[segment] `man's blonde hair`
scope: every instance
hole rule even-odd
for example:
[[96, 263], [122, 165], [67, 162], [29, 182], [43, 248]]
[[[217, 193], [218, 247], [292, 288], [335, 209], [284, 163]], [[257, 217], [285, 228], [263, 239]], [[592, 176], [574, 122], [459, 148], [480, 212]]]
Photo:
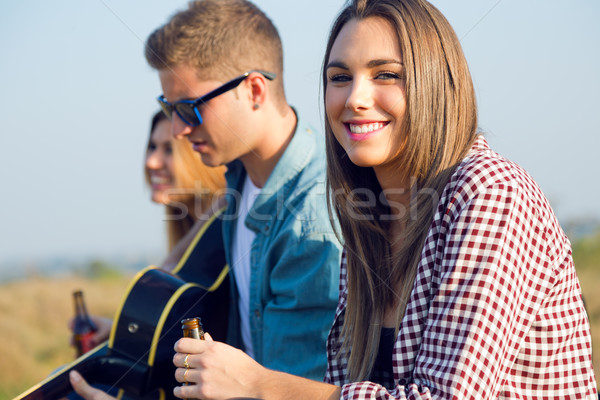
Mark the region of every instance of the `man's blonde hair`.
[[272, 83], [273, 95], [278, 101], [285, 100], [283, 89], [283, 58], [281, 41], [277, 30], [270, 19], [256, 5], [244, 0], [197, 0], [189, 3], [188, 8], [177, 13], [164, 25], [155, 30], [146, 41], [145, 55], [149, 65], [158, 70], [182, 66], [191, 67], [197, 70], [202, 80], [219, 80], [226, 81], [250, 70], [259, 69], [275, 73], [278, 78]]

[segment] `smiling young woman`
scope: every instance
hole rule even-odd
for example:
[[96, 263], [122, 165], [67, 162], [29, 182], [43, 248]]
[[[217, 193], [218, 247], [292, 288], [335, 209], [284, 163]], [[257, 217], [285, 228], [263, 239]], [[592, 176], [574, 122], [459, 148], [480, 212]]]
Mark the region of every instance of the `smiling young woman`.
[[467, 63], [453, 29], [439, 11], [424, 0], [356, 0], [342, 11], [331, 31], [324, 62], [323, 80], [325, 101], [329, 191], [332, 212], [339, 218], [346, 251], [342, 264], [340, 301], [328, 343], [329, 368], [325, 381], [341, 387], [342, 398], [530, 398], [551, 397], [596, 398], [596, 388], [591, 361], [591, 338], [569, 243], [541, 190], [522, 168], [492, 151], [477, 128], [476, 101]]
[[[353, 380], [367, 379], [374, 366], [381, 335], [375, 328], [366, 333], [352, 327], [385, 326], [398, 329], [408, 304], [426, 236], [443, 189], [454, 170], [467, 154], [476, 138], [477, 114], [474, 92], [467, 65], [453, 30], [442, 15], [430, 4], [417, 1], [357, 1], [343, 11], [333, 27], [325, 58], [324, 77], [329, 180], [334, 209], [340, 220], [348, 254], [348, 295], [343, 337], [344, 348], [348, 353], [348, 379]], [[371, 207], [365, 207], [362, 192], [366, 189], [379, 201]], [[353, 123], [367, 121], [358, 134], [352, 133]], [[383, 128], [368, 132], [373, 119]], [[340, 74], [345, 77], [340, 85]]]

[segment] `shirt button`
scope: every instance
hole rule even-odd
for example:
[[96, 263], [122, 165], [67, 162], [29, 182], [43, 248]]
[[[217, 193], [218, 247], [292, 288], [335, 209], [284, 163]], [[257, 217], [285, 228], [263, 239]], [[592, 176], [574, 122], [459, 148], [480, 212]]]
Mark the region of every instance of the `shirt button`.
[[260, 311], [257, 309], [255, 309], [254, 312], [254, 314], [256, 318], [260, 318]]

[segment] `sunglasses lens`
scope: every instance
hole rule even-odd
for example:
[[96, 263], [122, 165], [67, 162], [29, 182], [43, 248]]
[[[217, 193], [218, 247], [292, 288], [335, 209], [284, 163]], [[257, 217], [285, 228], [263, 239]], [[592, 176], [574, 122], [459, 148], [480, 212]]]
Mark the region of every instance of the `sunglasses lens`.
[[163, 112], [167, 117], [170, 121], [172, 118], [173, 108], [171, 104], [165, 102], [160, 99], [158, 99], [158, 103], [159, 103]]
[[187, 124], [193, 126], [201, 125], [201, 121], [198, 117], [194, 108], [193, 104], [185, 103], [175, 103], [175, 109], [180, 118]]

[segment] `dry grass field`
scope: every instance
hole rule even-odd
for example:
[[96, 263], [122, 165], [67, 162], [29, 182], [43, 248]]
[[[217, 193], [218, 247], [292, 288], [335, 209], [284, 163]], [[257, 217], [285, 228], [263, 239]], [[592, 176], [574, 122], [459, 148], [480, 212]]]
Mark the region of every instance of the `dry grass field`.
[[38, 277], [2, 285], [0, 289], [0, 332], [2, 332], [0, 343], [0, 399], [11, 399], [42, 380], [58, 367], [73, 360], [75, 356], [74, 348], [69, 346], [70, 334], [67, 323], [74, 313], [71, 293], [77, 289], [83, 290], [89, 313], [113, 318], [131, 277], [127, 276], [114, 275], [110, 277], [90, 279], [81, 277], [57, 278], [48, 278]]
[[596, 381], [599, 386], [600, 384], [600, 263], [594, 269], [584, 270], [578, 273], [581, 284], [589, 319], [590, 319], [591, 327], [593, 350], [593, 364], [595, 369]]
[[593, 346], [593, 364], [595, 368], [596, 382], [600, 386], [600, 231], [594, 235], [589, 236], [573, 243], [573, 255], [587, 310], [591, 325], [592, 340]]
[[[66, 323], [73, 314], [73, 308], [71, 294], [75, 289], [83, 289], [89, 313], [106, 316], [112, 318], [133, 275], [125, 276], [113, 273], [107, 273], [95, 278], [72, 277], [56, 278], [32, 277], [26, 280], [0, 285], [0, 400], [11, 399], [43, 379], [52, 371], [59, 366], [69, 362], [74, 358], [74, 349], [69, 346], [70, 333]], [[600, 234], [578, 242], [574, 246], [574, 256], [588, 312], [591, 321], [594, 347], [593, 353], [597, 382], [600, 374]]]

